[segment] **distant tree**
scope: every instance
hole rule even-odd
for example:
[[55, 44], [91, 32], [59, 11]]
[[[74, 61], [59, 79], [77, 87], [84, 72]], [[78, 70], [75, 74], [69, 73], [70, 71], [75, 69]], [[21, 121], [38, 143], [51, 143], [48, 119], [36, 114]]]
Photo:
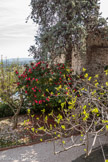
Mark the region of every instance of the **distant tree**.
[[31, 4], [30, 5], [32, 9], [32, 11], [29, 17], [33, 20], [34, 23], [38, 24], [38, 32], [36, 33], [35, 40], [35, 45], [30, 47], [29, 51], [34, 57], [35, 58], [47, 60], [49, 59], [53, 59], [57, 56], [63, 54], [65, 54], [66, 58], [66, 62], [67, 61], [71, 60], [71, 56], [72, 50], [75, 46], [79, 49], [81, 53], [84, 51], [85, 47], [84, 48], [84, 43], [86, 39], [87, 33], [91, 30], [95, 30], [96, 28], [104, 25], [106, 21], [102, 18], [100, 18], [99, 10], [100, 6], [99, 0], [53, 0], [55, 1], [47, 0], [31, 0]]
[[[18, 63], [16, 64], [12, 64], [8, 66], [7, 60], [4, 67], [4, 62], [1, 56], [0, 69], [0, 98], [2, 102], [7, 104], [10, 108], [11, 111], [12, 109], [13, 115], [14, 113], [12, 120], [13, 118], [13, 128], [14, 130], [17, 126], [18, 120], [18, 116], [22, 107], [23, 103], [23, 99], [21, 87], [20, 89], [17, 89], [18, 80], [16, 74], [18, 75], [18, 74], [17, 70], [15, 75], [15, 71], [16, 67], [19, 71], [21, 71], [21, 67], [19, 67]], [[18, 93], [17, 96], [16, 95], [15, 97], [16, 93]]]

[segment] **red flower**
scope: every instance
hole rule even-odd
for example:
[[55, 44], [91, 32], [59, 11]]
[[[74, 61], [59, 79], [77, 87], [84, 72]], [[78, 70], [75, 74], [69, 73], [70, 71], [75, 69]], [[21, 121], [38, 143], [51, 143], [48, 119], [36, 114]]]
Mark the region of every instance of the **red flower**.
[[41, 64], [41, 60], [40, 62], [37, 63], [40, 64]]
[[24, 92], [27, 94], [27, 91]]
[[18, 87], [20, 84], [18, 81], [17, 83]]
[[38, 80], [39, 79], [36, 79], [36, 83]]
[[41, 90], [38, 91], [41, 92]]
[[23, 75], [23, 78], [27, 77], [25, 76], [27, 75]]
[[29, 69], [29, 73], [31, 70], [32, 69]]
[[42, 104], [42, 100], [41, 101], [40, 99], [39, 104]]
[[18, 74], [18, 71], [16, 69], [15, 73]]
[[35, 103], [38, 103], [37, 99], [36, 101], [35, 99]]
[[46, 98], [47, 101], [49, 101], [49, 98]]
[[74, 89], [75, 92], [78, 90]]

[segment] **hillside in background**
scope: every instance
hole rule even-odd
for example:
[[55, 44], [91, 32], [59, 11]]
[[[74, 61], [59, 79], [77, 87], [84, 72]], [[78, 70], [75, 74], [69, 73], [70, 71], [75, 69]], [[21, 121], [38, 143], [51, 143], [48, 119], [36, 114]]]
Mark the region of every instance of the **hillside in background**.
[[[35, 60], [32, 58], [11, 58], [9, 59], [5, 60], [7, 59], [3, 59], [3, 63], [5, 67], [6, 63], [8, 65], [10, 65], [14, 63], [17, 63], [21, 65], [27, 64]], [[1, 63], [1, 59], [0, 61]]]

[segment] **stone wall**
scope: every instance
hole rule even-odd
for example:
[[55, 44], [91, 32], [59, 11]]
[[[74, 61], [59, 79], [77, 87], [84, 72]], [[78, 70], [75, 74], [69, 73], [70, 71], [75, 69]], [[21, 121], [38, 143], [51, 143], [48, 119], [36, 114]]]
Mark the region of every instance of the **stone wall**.
[[[108, 65], [108, 34], [106, 30], [104, 29], [99, 29], [95, 31], [90, 33], [89, 34], [86, 41], [86, 45], [87, 49], [85, 55], [83, 55], [81, 56], [77, 49], [73, 50], [72, 55], [72, 67], [74, 71], [74, 75], [76, 73], [81, 73], [83, 67], [87, 69], [88, 73], [93, 76], [93, 75], [101, 73], [103, 73], [104, 69], [105, 66]], [[65, 58], [63, 54], [62, 56], [55, 59], [56, 64], [57, 63], [61, 63], [65, 62]]]
[[98, 73], [102, 74], [104, 70], [104, 68], [107, 64], [108, 66], [108, 35], [105, 30], [99, 29], [101, 30], [98, 30], [92, 33], [92, 31], [89, 35], [87, 39], [87, 45], [86, 62], [85, 67], [86, 67], [90, 75], [94, 75]]

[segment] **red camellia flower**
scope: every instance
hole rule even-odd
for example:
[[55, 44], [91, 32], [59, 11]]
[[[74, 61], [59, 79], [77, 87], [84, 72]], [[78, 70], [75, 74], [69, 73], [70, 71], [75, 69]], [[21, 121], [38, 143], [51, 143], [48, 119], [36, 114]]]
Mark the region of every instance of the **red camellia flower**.
[[27, 91], [24, 92], [27, 94]]
[[42, 100], [41, 101], [40, 99], [39, 104], [42, 104]]
[[31, 69], [29, 69], [29, 72], [31, 72]]
[[18, 71], [16, 69], [15, 73], [18, 74]]
[[27, 77], [25, 76], [27, 75], [23, 75], [23, 78]]
[[49, 98], [46, 98], [47, 101], [49, 101]]
[[41, 90], [38, 91], [41, 92]]
[[35, 99], [35, 103], [38, 103], [37, 99], [36, 101]]
[[74, 89], [75, 92], [78, 90]]
[[18, 81], [17, 83], [18, 87], [20, 84]]
[[36, 83], [38, 80], [39, 79], [36, 79]]

